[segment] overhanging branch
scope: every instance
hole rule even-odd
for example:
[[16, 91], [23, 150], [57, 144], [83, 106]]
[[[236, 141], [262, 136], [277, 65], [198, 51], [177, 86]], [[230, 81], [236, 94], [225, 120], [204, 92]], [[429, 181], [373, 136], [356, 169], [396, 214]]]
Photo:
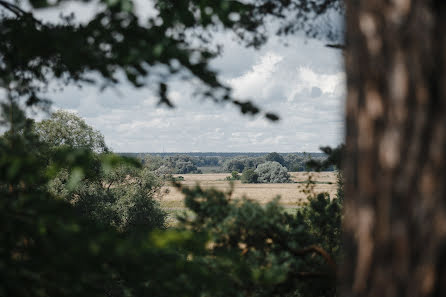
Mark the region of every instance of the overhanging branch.
[[2, 6], [13, 13], [18, 17], [28, 17], [34, 21], [36, 23], [42, 25], [42, 22], [36, 19], [31, 12], [28, 12], [22, 9], [18, 6], [8, 2], [4, 0], [0, 0], [0, 6]]
[[0, 0], [0, 5], [7, 9], [15, 14], [15, 15], [20, 16], [27, 14], [27, 12], [26, 12], [16, 5], [13, 4], [3, 0]]
[[300, 256], [313, 252], [317, 253], [322, 256], [330, 267], [335, 273], [337, 270], [336, 264], [335, 262], [327, 251], [320, 247], [315, 245], [314, 245], [298, 250], [293, 249], [289, 248], [289, 249], [294, 255], [299, 256]]
[[328, 47], [338, 49], [344, 50], [345, 49], [345, 45], [343, 44], [327, 44], [324, 46]]

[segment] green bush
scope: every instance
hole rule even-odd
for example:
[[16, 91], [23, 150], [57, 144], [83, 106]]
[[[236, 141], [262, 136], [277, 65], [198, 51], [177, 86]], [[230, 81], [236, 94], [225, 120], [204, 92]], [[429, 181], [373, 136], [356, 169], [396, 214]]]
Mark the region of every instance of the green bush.
[[240, 180], [241, 178], [241, 177], [237, 171], [233, 171], [231, 174], [231, 176], [227, 176], [226, 179], [227, 180], [231, 181]]
[[[149, 230], [157, 228], [164, 228], [167, 215], [161, 208], [156, 198], [160, 196], [160, 191], [163, 184], [162, 180], [155, 175], [146, 168], [142, 169], [133, 167], [128, 165], [121, 165], [107, 170], [99, 170], [94, 177], [87, 176], [78, 181], [74, 186], [70, 182], [71, 170], [66, 168], [61, 170], [48, 184], [48, 191], [56, 197], [67, 201], [71, 203], [80, 215], [93, 219], [98, 223], [114, 226], [119, 230], [123, 232], [129, 232], [138, 230], [142, 228]], [[94, 166], [94, 162], [90, 162], [89, 167]], [[96, 161], [100, 164], [97, 157]]]
[[255, 171], [255, 170], [251, 168], [249, 169], [245, 169], [242, 174], [241, 178], [241, 182], [244, 183], [257, 183], [258, 181], [258, 175]]
[[259, 165], [255, 170], [255, 172], [258, 176], [258, 183], [287, 183], [291, 181], [290, 176], [286, 168], [281, 165], [278, 162], [270, 161]]
[[134, 168], [127, 165], [122, 165], [107, 171], [102, 171], [93, 179], [85, 178], [80, 181], [74, 186], [70, 186], [68, 178], [69, 177], [68, 170], [64, 170], [49, 182], [49, 192], [56, 197], [69, 201], [80, 214], [95, 220], [96, 222], [113, 226], [119, 230], [125, 232], [129, 232], [139, 230], [143, 228], [149, 230], [157, 228], [164, 228], [167, 214], [161, 209], [156, 198], [160, 196], [160, 192], [163, 182], [156, 176], [147, 169]]

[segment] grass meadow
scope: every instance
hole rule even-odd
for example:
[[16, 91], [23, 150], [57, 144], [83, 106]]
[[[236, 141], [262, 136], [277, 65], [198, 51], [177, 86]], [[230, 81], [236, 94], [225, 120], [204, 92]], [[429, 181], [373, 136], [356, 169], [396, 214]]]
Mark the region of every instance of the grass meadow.
[[[289, 211], [293, 211], [306, 201], [308, 195], [305, 191], [310, 175], [313, 182], [312, 188], [315, 193], [326, 192], [332, 197], [336, 196], [337, 186], [336, 172], [290, 172], [293, 183], [267, 184], [244, 184], [239, 181], [233, 181], [234, 189], [232, 197], [237, 198], [245, 197], [249, 199], [257, 201], [262, 204], [265, 204], [280, 195], [280, 203]], [[192, 187], [198, 184], [204, 189], [213, 188], [224, 191], [228, 191], [231, 187], [230, 182], [225, 179], [230, 173], [205, 173], [203, 174], [191, 174], [173, 175], [176, 177], [183, 176], [185, 180], [180, 182], [184, 186]], [[173, 186], [167, 185], [162, 190], [163, 194], [160, 202], [163, 208], [169, 213], [173, 221], [177, 214], [185, 211], [183, 199], [183, 195]]]

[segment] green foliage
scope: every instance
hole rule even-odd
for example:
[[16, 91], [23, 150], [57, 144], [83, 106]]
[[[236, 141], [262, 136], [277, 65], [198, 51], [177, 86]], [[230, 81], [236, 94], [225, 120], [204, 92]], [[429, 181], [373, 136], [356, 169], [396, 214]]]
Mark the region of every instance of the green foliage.
[[206, 156], [200, 156], [193, 159], [193, 163], [198, 167], [215, 167], [220, 165], [221, 159], [220, 157]]
[[143, 166], [147, 168], [151, 171], [154, 171], [158, 169], [162, 166], [163, 166], [163, 158], [159, 156], [147, 154], [142, 160], [142, 162]]
[[232, 159], [230, 160], [229, 160], [224, 163], [223, 167], [226, 172], [230, 172], [234, 171], [241, 172], [244, 170], [245, 166], [245, 165], [241, 160], [237, 159]]
[[278, 162], [280, 165], [285, 166], [285, 159], [279, 154], [275, 152], [272, 152], [265, 156], [265, 160], [268, 161], [274, 162]]
[[[193, 213], [179, 218], [181, 223], [180, 228], [209, 234], [212, 243], [208, 248], [205, 259], [229, 275], [234, 283], [234, 289], [243, 296], [335, 296], [335, 281], [336, 259], [340, 259], [341, 206], [338, 199], [332, 199], [326, 194], [321, 194], [314, 197], [295, 214], [289, 214], [279, 205], [277, 200], [262, 206], [255, 202], [245, 199], [234, 199], [230, 195], [213, 189], [205, 190], [197, 186], [196, 188], [182, 188], [185, 197], [185, 204]], [[221, 263], [229, 260], [233, 263], [219, 268], [216, 263]]]
[[201, 172], [193, 162], [192, 160], [193, 159], [188, 156], [182, 155], [176, 155], [178, 156], [171, 157], [167, 157], [166, 161], [166, 165], [170, 168], [172, 168], [173, 174], [177, 174], [200, 173], [202, 173]]
[[33, 129], [38, 136], [39, 140], [49, 148], [47, 152], [48, 172], [50, 179], [48, 183], [48, 192], [58, 199], [63, 199], [71, 203], [80, 216], [89, 218], [100, 224], [112, 226], [118, 230], [126, 233], [144, 229], [164, 228], [165, 224], [166, 214], [160, 207], [156, 199], [160, 196], [160, 190], [163, 184], [161, 180], [146, 168], [141, 169], [136, 160], [117, 156], [111, 153], [104, 153], [107, 149], [102, 135], [84, 122], [77, 115], [62, 111], [58, 111], [49, 119], [35, 124]]
[[241, 177], [237, 171], [233, 171], [231, 174], [231, 176], [226, 177], [226, 180], [233, 181], [242, 179], [241, 178]]
[[[136, 158], [142, 160], [142, 163], [153, 170], [157, 170], [160, 168], [160, 172], [174, 174], [176, 169], [169, 167], [171, 164], [168, 159], [176, 159], [191, 163], [197, 167], [208, 167], [213, 172], [229, 172], [236, 171], [240, 173], [245, 169], [250, 168], [254, 169], [260, 164], [265, 162], [269, 154], [257, 153], [246, 153], [239, 155], [241, 153], [221, 153], [216, 152], [212, 153], [184, 153], [180, 154], [168, 153], [146, 154], [136, 153], [120, 153], [120, 155]], [[284, 153], [282, 154], [272, 153], [271, 157], [277, 155], [281, 165], [285, 167], [290, 171], [309, 171], [315, 169], [307, 165], [308, 161], [317, 162], [325, 162], [328, 158], [327, 154], [319, 153]], [[325, 166], [320, 170], [331, 171], [339, 167], [333, 166]], [[207, 168], [204, 169], [208, 172]]]
[[325, 251], [339, 259], [342, 255], [341, 244], [341, 230], [342, 208], [342, 199], [339, 197], [332, 199], [330, 197], [327, 193], [321, 193], [309, 198], [308, 204], [298, 211], [298, 215], [301, 215], [306, 224], [306, 228], [311, 235]]
[[[19, 149], [25, 146], [30, 148], [32, 152], [31, 156], [39, 161], [39, 170], [34, 173], [40, 175], [42, 180], [49, 179], [45, 187], [53, 196], [70, 202], [81, 216], [93, 219], [98, 223], [115, 226], [119, 230], [127, 232], [141, 228], [163, 228], [166, 216], [155, 199], [159, 194], [162, 183], [156, 176], [146, 170], [139, 169], [135, 160], [108, 153], [97, 154], [94, 150], [103, 151], [107, 149], [103, 141], [103, 136], [74, 114], [59, 111], [48, 120], [36, 123], [25, 118], [23, 112], [12, 106], [4, 112], [12, 112], [17, 120], [12, 123], [14, 130], [10, 129], [1, 139], [4, 151], [11, 148]], [[22, 163], [22, 159], [14, 160], [15, 164], [10, 170]], [[17, 172], [26, 169], [16, 168]], [[27, 167], [32, 170], [32, 166]]]
[[72, 148], [81, 148], [101, 153], [104, 152], [108, 152], [109, 150], [105, 144], [104, 138], [99, 131], [95, 130], [90, 126], [80, 117], [73, 113], [59, 110], [51, 114], [50, 119], [44, 120], [35, 124], [35, 132], [40, 138], [42, 142], [47, 144], [50, 148], [59, 147], [65, 145]]
[[194, 162], [196, 158], [184, 155], [178, 155], [166, 157], [163, 158], [159, 156], [147, 155], [143, 160], [144, 166], [155, 172], [161, 176], [172, 174], [190, 174], [188, 173], [197, 174], [203, 173], [197, 167]]
[[187, 174], [189, 173], [200, 174], [202, 173], [193, 163], [188, 161], [184, 162], [180, 162], [175, 162], [174, 169], [175, 169], [174, 172], [178, 174]]
[[252, 168], [256, 168], [257, 166], [265, 161], [263, 157], [254, 157], [236, 156], [225, 161], [223, 165], [223, 169], [225, 172], [229, 172], [236, 171], [240, 173], [242, 173], [244, 169]]
[[148, 230], [165, 227], [166, 214], [160, 207], [156, 199], [160, 196], [160, 190], [163, 183], [158, 177], [146, 169], [138, 169], [124, 164], [106, 171], [99, 172], [93, 179], [87, 178], [82, 179], [74, 186], [70, 186], [67, 170], [63, 170], [53, 179], [49, 183], [49, 192], [58, 198], [64, 199], [70, 202], [79, 213], [80, 215], [94, 219], [96, 222], [113, 226], [123, 232], [131, 232], [143, 229]]
[[255, 170], [251, 168], [249, 169], [245, 169], [242, 174], [241, 178], [241, 182], [244, 183], [257, 183], [258, 181], [258, 175], [255, 171]]
[[293, 154], [289, 154], [284, 157], [285, 165], [284, 165], [288, 170], [289, 171], [295, 172], [306, 171], [306, 163], [307, 161], [305, 157], [300, 155]]
[[259, 165], [255, 170], [255, 172], [258, 176], [257, 181], [260, 183], [286, 183], [290, 182], [290, 176], [285, 167], [281, 166], [278, 162], [273, 162], [269, 161]]
[[[160, 246], [159, 241], [150, 238], [148, 234], [126, 238], [114, 229], [90, 220], [85, 216], [80, 216], [78, 210], [62, 199], [56, 199], [47, 190], [47, 162], [39, 157], [34, 148], [40, 146], [39, 139], [30, 137], [27, 131], [31, 126], [24, 125], [21, 134], [10, 131], [0, 138], [0, 241], [0, 273], [2, 280], [0, 287], [1, 296], [103, 296], [115, 291], [114, 296], [141, 296], [146, 295], [169, 296], [183, 294], [192, 296], [203, 288], [203, 284], [191, 283], [183, 278], [172, 278], [171, 275], [187, 275], [211, 283], [217, 284], [198, 263], [191, 263], [176, 251], [180, 248], [191, 253], [202, 250], [205, 243], [204, 238], [179, 232], [166, 235], [170, 242], [170, 246]], [[89, 165], [81, 162], [89, 159], [76, 157], [71, 164], [82, 170]], [[65, 151], [65, 160], [73, 160], [70, 152]], [[138, 215], [132, 222], [138, 223]]]

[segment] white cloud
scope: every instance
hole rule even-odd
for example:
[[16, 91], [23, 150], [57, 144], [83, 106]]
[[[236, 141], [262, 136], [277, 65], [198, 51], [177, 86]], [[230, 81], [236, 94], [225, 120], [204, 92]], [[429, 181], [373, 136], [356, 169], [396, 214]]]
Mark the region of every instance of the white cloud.
[[303, 41], [301, 37], [290, 40], [290, 46], [286, 47], [273, 40], [259, 51], [245, 49], [233, 42], [224, 39], [227, 50], [224, 55], [215, 61], [213, 65], [234, 89], [236, 95], [242, 98], [250, 98], [264, 109], [278, 113], [282, 119], [277, 123], [271, 123], [260, 117], [242, 116], [236, 108], [229, 104], [219, 105], [206, 101], [198, 100], [192, 96], [193, 87], [187, 82], [178, 81], [168, 93], [178, 108], [172, 109], [156, 106], [157, 99], [149, 89], [136, 89], [124, 83], [119, 86], [117, 91], [111, 90], [100, 92], [93, 86], [86, 86], [81, 89], [70, 87], [63, 92], [53, 94], [55, 108], [75, 110], [90, 124], [103, 133], [108, 144], [115, 151], [137, 152], [170, 151], [176, 152], [195, 151], [317, 151], [320, 145], [336, 145], [342, 141], [343, 129], [344, 75], [342, 71], [341, 54], [335, 50], [325, 47], [322, 43], [314, 41]]
[[311, 89], [315, 87], [319, 89], [324, 93], [333, 93], [337, 90], [340, 85], [344, 86], [344, 73], [340, 72], [333, 74], [329, 74], [319, 73], [308, 67], [304, 66], [302, 67], [298, 67], [297, 70], [298, 90], [301, 91], [305, 89]]
[[268, 53], [261, 57], [259, 62], [253, 65], [251, 70], [248, 71], [244, 74], [238, 77], [228, 80], [229, 84], [235, 89], [235, 96], [243, 98], [250, 97], [259, 100], [261, 100], [269, 95], [274, 87], [274, 84], [268, 83], [275, 78], [274, 77], [277, 73], [278, 65], [283, 59], [283, 57], [274, 53]]

